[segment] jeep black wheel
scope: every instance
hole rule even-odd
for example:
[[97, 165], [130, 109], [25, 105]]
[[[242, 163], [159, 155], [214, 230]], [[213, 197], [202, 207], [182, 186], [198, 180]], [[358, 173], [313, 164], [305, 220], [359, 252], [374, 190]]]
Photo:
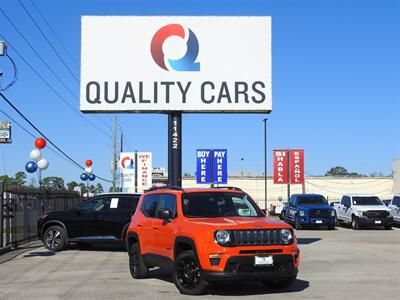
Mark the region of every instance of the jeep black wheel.
[[392, 230], [392, 226], [390, 225], [388, 225], [383, 227], [385, 228], [383, 229], [388, 230]]
[[140, 248], [138, 243], [134, 243], [131, 247], [129, 251], [129, 266], [131, 275], [133, 278], [138, 279], [146, 278], [148, 275], [149, 270], [147, 266], [144, 264], [142, 254], [141, 256]]
[[174, 262], [174, 268], [173, 277], [175, 284], [178, 289], [182, 294], [193, 295], [200, 295], [204, 293], [208, 285], [208, 283], [202, 279], [201, 272], [201, 268], [198, 260], [196, 256], [192, 250], [188, 250], [183, 252], [178, 255]]
[[276, 280], [266, 281], [262, 281], [262, 284], [269, 288], [274, 289], [284, 289], [292, 285], [295, 281], [297, 277], [297, 275], [294, 276], [286, 279]]
[[335, 224], [331, 224], [333, 225], [328, 225], [328, 229], [331, 230], [335, 230]]
[[64, 228], [60, 226], [49, 226], [51, 227], [47, 228], [43, 236], [43, 242], [45, 246], [48, 250], [53, 251], [55, 252], [64, 250], [66, 247], [66, 232]]
[[358, 218], [355, 216], [352, 217], [352, 221], [351, 225], [353, 230], [358, 230], [360, 229], [358, 221]]

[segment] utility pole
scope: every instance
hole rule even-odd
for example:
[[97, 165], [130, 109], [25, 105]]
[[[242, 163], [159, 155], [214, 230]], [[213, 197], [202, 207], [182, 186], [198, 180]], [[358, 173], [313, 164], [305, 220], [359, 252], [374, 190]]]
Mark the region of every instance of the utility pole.
[[116, 115], [114, 115], [114, 119], [113, 134], [113, 149], [112, 168], [112, 176], [113, 192], [117, 191], [116, 190], [116, 160], [117, 162], [116, 155], [116, 144], [117, 126], [117, 119]]

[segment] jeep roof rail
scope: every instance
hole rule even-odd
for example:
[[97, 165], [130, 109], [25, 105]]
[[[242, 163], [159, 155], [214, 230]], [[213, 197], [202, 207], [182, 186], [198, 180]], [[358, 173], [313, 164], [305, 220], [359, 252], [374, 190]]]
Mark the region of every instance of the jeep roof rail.
[[145, 190], [145, 192], [149, 192], [152, 191], [165, 189], [174, 190], [183, 191], [183, 188], [178, 186], [171, 186], [165, 185], [167, 186], [156, 186], [152, 187], [149, 189]]
[[212, 187], [210, 188], [221, 189], [226, 189], [230, 190], [243, 191], [242, 189], [237, 187], [231, 186], [222, 186], [218, 187]]

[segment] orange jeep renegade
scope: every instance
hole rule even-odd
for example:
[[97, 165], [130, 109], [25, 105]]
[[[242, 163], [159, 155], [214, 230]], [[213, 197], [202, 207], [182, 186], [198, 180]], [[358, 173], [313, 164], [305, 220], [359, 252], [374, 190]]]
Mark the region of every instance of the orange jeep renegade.
[[291, 226], [279, 221], [273, 221], [265, 216], [249, 195], [238, 188], [231, 187], [203, 189], [184, 189], [177, 187], [163, 187], [152, 189], [143, 194], [139, 201], [138, 208], [132, 218], [125, 238], [129, 255], [129, 264], [131, 275], [137, 279], [147, 277], [150, 268], [157, 267], [171, 269], [176, 287], [181, 293], [195, 295], [204, 293], [209, 283], [225, 280], [256, 280], [271, 288], [284, 288], [292, 284], [297, 276], [300, 257], [296, 239]]

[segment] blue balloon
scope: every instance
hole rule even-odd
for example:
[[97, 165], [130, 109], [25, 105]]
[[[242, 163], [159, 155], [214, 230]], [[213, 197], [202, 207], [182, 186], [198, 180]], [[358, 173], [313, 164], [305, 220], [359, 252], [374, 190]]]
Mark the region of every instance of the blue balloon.
[[89, 180], [92, 181], [93, 181], [97, 178], [96, 177], [94, 174], [90, 174], [89, 176]]
[[38, 167], [36, 162], [34, 161], [28, 161], [25, 165], [25, 170], [29, 173], [34, 173], [36, 171]]
[[81, 180], [86, 181], [88, 178], [89, 177], [88, 174], [84, 173], [83, 172], [80, 176]]

